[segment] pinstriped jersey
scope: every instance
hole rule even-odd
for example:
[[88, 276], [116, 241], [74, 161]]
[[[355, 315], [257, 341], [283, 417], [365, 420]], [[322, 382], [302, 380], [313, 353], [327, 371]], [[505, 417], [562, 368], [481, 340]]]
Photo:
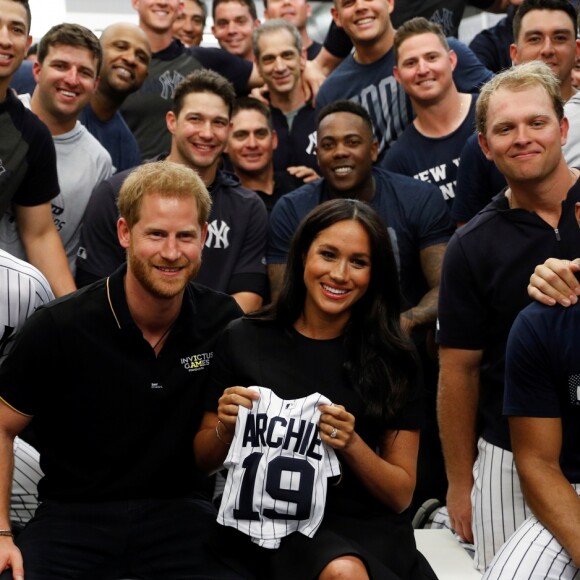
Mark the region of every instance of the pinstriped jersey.
[[7, 252], [0, 249], [0, 302], [0, 363], [1, 365], [17, 332], [31, 314], [40, 306], [54, 299], [54, 295], [46, 278], [32, 265], [11, 255]]
[[218, 517], [218, 523], [236, 528], [251, 537], [253, 541], [266, 548], [277, 548], [282, 538], [296, 530], [312, 538], [321, 523], [326, 499], [327, 478], [340, 475], [340, 465], [334, 449], [322, 443], [319, 434], [320, 404], [331, 404], [329, 399], [317, 393], [296, 400], [282, 400], [272, 390], [262, 387], [249, 387], [260, 394], [260, 399], [253, 402], [252, 409], [239, 408], [234, 438], [224, 464], [228, 473]]

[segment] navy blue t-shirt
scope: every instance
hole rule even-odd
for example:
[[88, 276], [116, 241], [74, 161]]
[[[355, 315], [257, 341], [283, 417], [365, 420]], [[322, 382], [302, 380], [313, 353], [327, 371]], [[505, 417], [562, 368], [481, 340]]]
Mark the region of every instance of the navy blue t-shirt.
[[454, 201], [455, 195], [456, 178], [461, 152], [468, 138], [473, 134], [475, 127], [475, 107], [477, 96], [473, 95], [469, 111], [466, 117], [459, 127], [449, 134], [441, 137], [429, 137], [420, 133], [412, 122], [405, 130], [396, 142], [391, 146], [381, 164], [385, 169], [413, 177], [418, 180], [432, 183], [438, 186], [450, 210]]
[[140, 164], [141, 158], [138, 143], [119, 112], [117, 111], [109, 121], [103, 122], [96, 115], [89, 103], [81, 112], [79, 120], [110, 154], [113, 164], [115, 172], [121, 171], [132, 168]]
[[510, 46], [513, 42], [513, 17], [516, 11], [517, 7], [512, 5], [508, 9], [507, 15], [503, 18], [494, 26], [484, 29], [474, 36], [469, 46], [483, 64], [490, 70], [495, 73], [512, 66], [512, 62], [510, 54]]
[[[376, 186], [376, 193], [370, 204], [384, 220], [388, 228], [400, 275], [404, 308], [415, 306], [429, 289], [422, 272], [420, 260], [420, 250], [439, 243], [446, 243], [452, 234], [453, 229], [444, 200], [435, 186], [375, 167], [372, 171]], [[286, 263], [291, 238], [301, 220], [312, 208], [331, 198], [323, 178], [315, 183], [307, 184], [279, 199], [271, 212], [267, 257], [268, 264], [282, 264]]]
[[457, 169], [455, 195], [451, 213], [452, 218], [455, 223], [466, 223], [480, 211], [488, 205], [494, 196], [506, 187], [507, 183], [503, 175], [494, 163], [486, 158], [478, 142], [478, 137], [475, 132], [467, 141], [460, 155], [460, 161]]
[[[411, 103], [403, 88], [393, 76], [394, 54], [392, 49], [375, 62], [368, 64], [359, 64], [351, 54], [333, 71], [321, 86], [316, 99], [316, 108], [317, 114], [322, 107], [339, 99], [349, 99], [362, 105], [369, 113], [373, 123], [374, 133], [379, 145], [379, 160], [384, 155], [390, 146], [410, 123], [413, 117], [413, 111]], [[450, 48], [454, 50], [458, 57], [458, 64], [453, 74], [454, 82], [460, 92], [478, 92], [481, 86], [494, 75], [481, 64], [475, 55], [466, 45], [454, 38], [448, 38]]]

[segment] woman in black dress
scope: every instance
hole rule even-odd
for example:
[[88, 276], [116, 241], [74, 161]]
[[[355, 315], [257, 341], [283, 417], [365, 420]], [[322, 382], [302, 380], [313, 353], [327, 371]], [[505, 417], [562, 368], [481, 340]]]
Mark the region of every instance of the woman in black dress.
[[367, 203], [339, 198], [319, 205], [304, 218], [292, 240], [284, 286], [277, 301], [260, 311], [231, 323], [220, 339], [211, 366], [212, 385], [201, 427], [193, 443], [198, 465], [209, 473], [221, 468], [233, 439], [240, 406], [250, 409], [258, 394], [246, 387], [254, 385], [270, 388], [280, 399], [294, 400], [319, 392], [334, 403], [320, 406], [319, 435], [322, 444], [334, 448], [342, 465], [342, 476], [329, 484], [322, 523], [312, 537], [295, 532], [282, 539], [280, 547], [272, 550], [259, 547], [232, 527], [219, 526], [213, 540], [222, 557], [245, 576], [272, 579], [321, 578], [378, 579], [383, 580], [437, 578], [416, 548], [408, 508], [414, 491], [419, 434], [422, 418], [417, 357], [411, 342], [401, 329], [399, 286], [395, 260], [386, 226]]

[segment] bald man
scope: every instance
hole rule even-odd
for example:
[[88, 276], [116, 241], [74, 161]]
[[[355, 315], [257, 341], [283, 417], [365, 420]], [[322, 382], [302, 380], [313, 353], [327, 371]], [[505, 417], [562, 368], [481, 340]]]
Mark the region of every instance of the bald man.
[[140, 163], [141, 154], [136, 140], [120, 113], [119, 109], [127, 97], [139, 89], [147, 78], [151, 56], [151, 48], [146, 35], [139, 26], [128, 23], [115, 23], [106, 28], [101, 34], [100, 41], [103, 53], [103, 60], [100, 73], [100, 82], [88, 105], [82, 111], [80, 120], [110, 153], [116, 171], [132, 168]]

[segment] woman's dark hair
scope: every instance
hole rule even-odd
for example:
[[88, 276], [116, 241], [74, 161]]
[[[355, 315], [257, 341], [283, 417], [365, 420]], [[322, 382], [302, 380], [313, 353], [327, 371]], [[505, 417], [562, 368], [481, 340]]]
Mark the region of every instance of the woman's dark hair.
[[306, 296], [306, 288], [304, 282], [304, 261], [311, 245], [320, 232], [340, 221], [355, 220], [364, 228], [369, 237], [371, 253], [370, 283], [366, 292], [353, 306], [351, 317], [345, 332], [346, 370], [356, 390], [366, 405], [366, 416], [378, 427], [395, 414], [406, 402], [410, 385], [414, 380], [417, 373], [418, 361], [413, 343], [400, 327], [400, 293], [398, 272], [387, 227], [379, 216], [366, 202], [350, 199], [334, 199], [318, 205], [303, 219], [292, 238], [283, 285], [278, 300], [251, 316], [259, 319], [275, 320], [285, 325], [293, 325], [303, 312]]

